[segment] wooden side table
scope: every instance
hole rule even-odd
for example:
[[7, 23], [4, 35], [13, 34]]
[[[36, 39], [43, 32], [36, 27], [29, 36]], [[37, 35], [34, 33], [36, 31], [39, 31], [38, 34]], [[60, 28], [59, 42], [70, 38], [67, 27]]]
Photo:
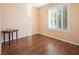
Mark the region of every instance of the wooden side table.
[[12, 34], [12, 41], [13, 39], [13, 33], [16, 32], [16, 39], [18, 39], [18, 29], [14, 29], [10, 30], [6, 30], [2, 31], [3, 35], [4, 43], [5, 45], [5, 35], [6, 33], [9, 34], [9, 46], [10, 44], [10, 34]]

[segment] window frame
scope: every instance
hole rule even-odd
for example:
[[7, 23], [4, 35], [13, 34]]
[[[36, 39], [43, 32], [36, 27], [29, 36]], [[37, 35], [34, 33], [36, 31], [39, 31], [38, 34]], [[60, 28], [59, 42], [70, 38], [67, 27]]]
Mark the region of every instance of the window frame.
[[[59, 28], [53, 28], [52, 26], [49, 25], [50, 22], [50, 18], [52, 18], [52, 17], [50, 17], [49, 13], [51, 9], [53, 11], [54, 9], [61, 8], [66, 5], [59, 6], [55, 8], [50, 8], [50, 9], [48, 9], [48, 27], [49, 29], [57, 30], [57, 31], [63, 31], [63, 32], [67, 32], [70, 31], [70, 6], [66, 4], [67, 7], [67, 29], [59, 29]], [[62, 23], [61, 25], [61, 27], [64, 27], [62, 25], [63, 24], [63, 21], [61, 22]], [[50, 26], [50, 27], [49, 27]], [[50, 27], [51, 27], [51, 28]]]

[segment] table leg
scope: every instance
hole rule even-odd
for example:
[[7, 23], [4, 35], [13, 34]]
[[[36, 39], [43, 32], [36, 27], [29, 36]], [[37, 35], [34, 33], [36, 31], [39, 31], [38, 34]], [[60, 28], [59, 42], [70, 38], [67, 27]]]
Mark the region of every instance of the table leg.
[[16, 31], [16, 38], [18, 41], [18, 31]]
[[13, 31], [12, 33], [12, 42], [13, 40]]
[[5, 33], [3, 33], [4, 43], [5, 45]]
[[9, 34], [9, 46], [10, 44], [10, 32]]

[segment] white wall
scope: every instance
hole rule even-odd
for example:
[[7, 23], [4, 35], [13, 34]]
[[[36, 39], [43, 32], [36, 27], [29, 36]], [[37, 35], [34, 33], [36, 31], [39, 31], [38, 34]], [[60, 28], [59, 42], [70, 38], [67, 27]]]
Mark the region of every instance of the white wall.
[[[1, 53], [1, 43], [3, 40], [3, 38], [1, 38], [1, 30], [5, 30], [7, 28], [15, 28], [19, 29], [19, 38], [27, 36], [33, 34], [38, 33], [38, 22], [37, 18], [38, 20], [37, 14], [38, 16], [38, 9], [33, 8], [28, 4], [0, 4], [0, 55]], [[6, 38], [8, 39], [7, 35]], [[15, 39], [15, 36], [14, 37]]]
[[[2, 21], [1, 19], [2, 23], [1, 26], [1, 30], [3, 30], [7, 28], [15, 28], [19, 29], [19, 35], [18, 33], [19, 37], [19, 38], [27, 36], [34, 33], [37, 33], [38, 29], [37, 28], [37, 24], [35, 26], [35, 23], [31, 23], [36, 21], [37, 22], [36, 19], [39, 17], [35, 16], [37, 13], [37, 9], [33, 9], [29, 4], [2, 4]], [[32, 14], [33, 11], [33, 16]]]

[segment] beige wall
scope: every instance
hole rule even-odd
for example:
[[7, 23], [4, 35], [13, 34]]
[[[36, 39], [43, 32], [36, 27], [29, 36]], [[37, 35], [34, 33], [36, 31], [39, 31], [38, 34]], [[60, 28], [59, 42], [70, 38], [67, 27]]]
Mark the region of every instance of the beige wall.
[[47, 6], [45, 6], [41, 8], [36, 9], [31, 7], [30, 5], [26, 4], [2, 4], [2, 15], [1, 13], [2, 19], [0, 19], [1, 21], [1, 28], [2, 30], [6, 28], [10, 28], [8, 27], [13, 28], [18, 28], [19, 30], [19, 37], [24, 37], [31, 34], [35, 33], [39, 33], [38, 32], [49, 36], [59, 38], [63, 40], [68, 40], [66, 41], [74, 42], [79, 44], [79, 35], [78, 37], [79, 33], [78, 30], [79, 32], [79, 26], [78, 28], [79, 23], [78, 25], [79, 19], [79, 15], [78, 17], [79, 13], [78, 10], [79, 12], [79, 4], [69, 4], [70, 10], [70, 31], [66, 32], [58, 31], [51, 29], [48, 28], [48, 9], [52, 7], [53, 8], [57, 8], [55, 7], [59, 6], [63, 4], [50, 4]]
[[41, 8], [40, 7], [39, 13], [40, 11], [40, 17], [39, 15], [40, 21], [40, 33], [44, 34], [48, 36], [59, 38], [63, 40], [69, 41], [74, 43], [78, 43], [79, 45], [79, 4], [71, 4], [67, 5], [70, 7], [70, 30], [67, 32], [58, 31], [51, 29], [48, 28], [48, 9], [51, 8], [57, 8], [55, 7], [59, 6], [63, 4], [51, 4], [45, 7]]
[[[33, 8], [28, 4], [0, 4], [0, 31], [3, 30], [5, 30], [7, 28], [15, 28], [19, 29], [19, 38], [27, 36], [33, 34], [38, 33], [38, 15], [37, 17], [38, 13], [38, 9], [34, 8]], [[1, 39], [1, 34], [0, 32], [0, 55], [1, 53], [1, 42], [4, 40], [1, 40], [2, 38]], [[7, 35], [6, 38], [8, 39]], [[15, 39], [15, 36], [14, 37]]]
[[1, 40], [1, 5], [0, 7], [0, 42]]
[[38, 19], [39, 15], [39, 11], [38, 10], [40, 9], [33, 8], [33, 23], [32, 21], [33, 27], [32, 25], [33, 29], [33, 33], [39, 33], [39, 17]]
[[[38, 32], [37, 25], [37, 18], [38, 20], [37, 13], [38, 15], [37, 11], [38, 13], [37, 9], [32, 8], [29, 4], [2, 4], [2, 18], [1, 22], [2, 20], [1, 29], [3, 30], [7, 28], [15, 28], [19, 29], [19, 38], [27, 36], [31, 34], [37, 33]], [[32, 15], [32, 13], [33, 13], [33, 14]]]
[[0, 7], [0, 55], [1, 53], [1, 5]]

